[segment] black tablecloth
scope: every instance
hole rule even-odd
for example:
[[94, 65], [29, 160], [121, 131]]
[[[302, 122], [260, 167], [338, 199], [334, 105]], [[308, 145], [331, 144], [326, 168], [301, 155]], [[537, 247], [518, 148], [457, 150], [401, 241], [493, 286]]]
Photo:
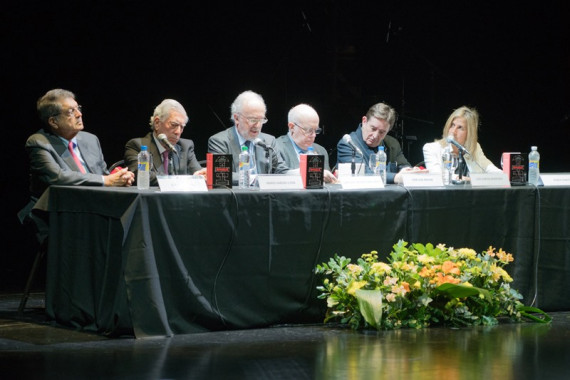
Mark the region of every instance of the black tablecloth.
[[132, 188], [52, 187], [47, 195], [51, 229], [49, 242], [46, 308], [49, 316], [61, 323], [100, 333], [117, 334], [132, 331], [137, 337], [160, 336], [203, 331], [259, 327], [287, 323], [322, 322], [326, 305], [316, 298], [318, 281], [313, 272], [314, 267], [337, 253], [355, 259], [363, 253], [375, 250], [385, 257], [397, 241], [443, 243], [456, 247], [469, 247], [481, 252], [491, 245], [515, 254], [515, 262], [506, 267], [515, 280], [512, 286], [523, 294], [525, 302], [549, 310], [569, 310], [570, 302], [565, 277], [570, 274], [569, 197], [570, 188], [459, 188], [407, 189], [396, 185], [377, 190], [341, 190], [337, 189], [277, 191], [219, 190], [187, 193], [162, 193], [155, 189], [140, 191]]

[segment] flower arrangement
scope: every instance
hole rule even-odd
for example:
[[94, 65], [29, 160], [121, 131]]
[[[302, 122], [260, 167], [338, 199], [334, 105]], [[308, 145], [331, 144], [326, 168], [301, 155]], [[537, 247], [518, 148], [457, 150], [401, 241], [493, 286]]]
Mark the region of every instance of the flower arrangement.
[[[506, 318], [519, 323], [524, 317], [539, 322], [550, 322], [551, 318], [540, 309], [524, 306], [521, 301], [522, 296], [510, 286], [512, 279], [503, 267], [514, 260], [512, 254], [490, 247], [480, 254], [469, 248], [454, 249], [443, 244], [409, 244], [401, 239], [394, 247], [386, 262], [378, 261], [378, 253], [374, 251], [362, 255], [354, 265], [350, 259], [336, 255], [327, 262], [316, 266], [315, 273], [325, 275], [322, 285], [316, 288], [322, 293], [317, 298], [327, 300], [327, 311], [324, 322], [339, 321], [355, 329], [370, 328], [383, 329], [422, 328], [434, 325], [454, 326], [493, 325], [498, 323], [498, 318]], [[543, 314], [539, 318], [535, 313]]]

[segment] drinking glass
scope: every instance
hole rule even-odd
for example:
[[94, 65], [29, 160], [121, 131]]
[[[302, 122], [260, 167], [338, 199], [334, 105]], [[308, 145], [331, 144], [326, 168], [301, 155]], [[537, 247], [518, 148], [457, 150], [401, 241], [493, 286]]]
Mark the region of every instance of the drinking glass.
[[369, 157], [369, 167], [372, 173], [372, 175], [379, 175], [379, 163], [378, 158], [376, 154], [372, 153]]

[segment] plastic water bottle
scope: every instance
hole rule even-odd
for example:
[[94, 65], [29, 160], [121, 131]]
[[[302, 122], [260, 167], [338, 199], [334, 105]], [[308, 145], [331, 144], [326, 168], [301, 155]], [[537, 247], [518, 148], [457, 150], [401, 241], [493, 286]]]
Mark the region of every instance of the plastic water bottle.
[[529, 184], [538, 185], [539, 181], [540, 171], [539, 167], [540, 155], [537, 150], [537, 146], [531, 146], [531, 151], [529, 154], [528, 180]]
[[316, 153], [313, 146], [309, 146], [307, 150], [307, 153], [305, 154], [310, 155], [316, 155]]
[[249, 177], [250, 157], [247, 146], [243, 146], [241, 152], [239, 156], [239, 188], [245, 188], [243, 189], [249, 188]]
[[448, 143], [446, 147], [443, 149], [442, 156], [442, 174], [443, 184], [446, 185], [450, 185], [452, 173], [451, 174], [452, 164], [452, 153], [451, 144]]
[[150, 163], [150, 154], [147, 149], [147, 146], [141, 146], [141, 150], [138, 155], [138, 159], [137, 182], [137, 188], [140, 190], [144, 190], [149, 189], [150, 185], [149, 186]]
[[387, 160], [387, 156], [384, 150], [384, 146], [380, 146], [378, 151], [377, 154], [377, 170], [381, 177], [384, 183], [385, 185], [386, 183], [386, 172]]

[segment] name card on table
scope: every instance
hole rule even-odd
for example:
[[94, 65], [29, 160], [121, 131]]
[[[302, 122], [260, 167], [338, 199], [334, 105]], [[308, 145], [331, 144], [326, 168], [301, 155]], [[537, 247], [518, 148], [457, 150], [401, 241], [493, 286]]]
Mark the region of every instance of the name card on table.
[[511, 187], [510, 181], [508, 175], [503, 172], [495, 172], [491, 173], [470, 173], [471, 183], [471, 187]]
[[158, 181], [161, 192], [198, 192], [202, 191], [206, 192], [208, 191], [205, 179], [201, 176], [197, 175], [196, 176], [190, 175], [174, 175], [172, 176], [157, 176]]
[[[338, 174], [338, 178], [343, 178], [347, 176], [350, 177], [352, 176], [351, 163], [340, 163], [336, 166], [338, 166], [337, 172]], [[364, 175], [365, 171], [365, 167], [364, 163], [360, 162], [356, 162], [355, 165], [355, 175]]]
[[554, 174], [540, 174], [540, 178], [545, 186], [570, 186], [570, 173], [558, 173]]
[[339, 178], [342, 189], [375, 189], [384, 188], [384, 184], [382, 180], [381, 176], [344, 176]]
[[260, 190], [292, 190], [304, 189], [303, 183], [300, 174], [296, 175], [274, 174], [268, 174], [260, 175], [262, 174], [256, 176], [259, 186]]
[[444, 186], [443, 182], [442, 173], [407, 173], [402, 175], [404, 187], [439, 187]]

